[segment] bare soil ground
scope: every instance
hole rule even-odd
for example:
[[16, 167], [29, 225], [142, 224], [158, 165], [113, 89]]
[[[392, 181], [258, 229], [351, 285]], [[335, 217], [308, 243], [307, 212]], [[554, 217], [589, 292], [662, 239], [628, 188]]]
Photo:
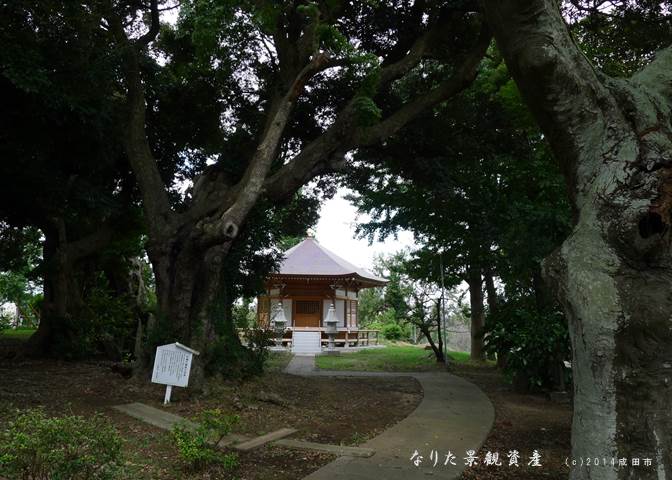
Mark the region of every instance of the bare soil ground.
[[[59, 415], [69, 413], [85, 415], [101, 412], [108, 416], [125, 438], [128, 479], [219, 479], [234, 478], [242, 480], [279, 479], [296, 480], [334, 459], [329, 455], [270, 446], [240, 454], [240, 465], [235, 472], [222, 472], [216, 466], [201, 472], [186, 472], [178, 461], [169, 433], [145, 424], [113, 410], [110, 406], [132, 402], [140, 402], [159, 407], [163, 397], [164, 387], [144, 381], [128, 380], [111, 371], [108, 364], [91, 362], [13, 361], [2, 360], [0, 364], [0, 428], [14, 408], [44, 407], [50, 414]], [[319, 442], [352, 445], [359, 444], [407, 416], [422, 399], [421, 389], [415, 380], [408, 378], [372, 378], [362, 379], [306, 378], [291, 376], [280, 372], [284, 362], [276, 360], [274, 368], [263, 376], [242, 382], [215, 380], [209, 383], [206, 396], [191, 396], [188, 389], [174, 389], [170, 411], [188, 418], [202, 410], [215, 407], [241, 417], [235, 432], [255, 436], [283, 427], [292, 427], [300, 430], [294, 437]]]
[[[479, 464], [466, 469], [461, 478], [463, 480], [514, 479], [539, 480], [564, 480], [568, 479], [569, 469], [564, 463], [566, 458], [570, 456], [571, 408], [569, 404], [562, 404], [551, 401], [546, 394], [517, 394], [495, 368], [490, 366], [456, 365], [453, 372], [477, 384], [489, 397], [495, 408], [495, 424], [483, 446], [477, 453]], [[498, 452], [502, 466], [488, 466], [483, 462], [487, 452]], [[507, 455], [511, 450], [518, 450], [520, 457], [520, 467], [509, 466]], [[527, 466], [534, 449], [541, 454], [541, 467]]]

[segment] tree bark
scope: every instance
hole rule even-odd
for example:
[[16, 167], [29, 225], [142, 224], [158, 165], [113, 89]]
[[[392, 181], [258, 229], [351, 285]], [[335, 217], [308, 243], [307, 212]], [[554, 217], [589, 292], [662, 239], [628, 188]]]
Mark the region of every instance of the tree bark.
[[[438, 342], [437, 349], [434, 350], [437, 360], [437, 362], [444, 363], [446, 362], [444, 351], [444, 339], [442, 333], [442, 310], [443, 306], [442, 304], [443, 300], [441, 299], [437, 305], [436, 314], [437, 338]], [[434, 345], [431, 346], [434, 348]]]
[[467, 282], [469, 286], [471, 315], [471, 348], [470, 359], [478, 361], [484, 361], [485, 359], [483, 335], [484, 337], [484, 321], [485, 319], [483, 291], [481, 271], [479, 267], [469, 266], [467, 274]]
[[554, 0], [490, 0], [481, 2], [498, 43], [521, 92], [564, 167], [576, 215], [574, 229], [559, 249], [544, 262], [544, 274], [554, 286], [568, 318], [573, 351], [574, 403], [572, 434], [572, 454], [573, 458], [650, 458], [653, 466], [613, 466], [574, 467], [569, 474], [571, 479], [665, 479], [672, 475], [672, 390], [669, 386], [672, 363], [672, 332], [669, 326], [672, 303], [672, 263], [670, 253], [670, 235], [672, 132], [670, 121], [672, 90], [672, 49], [659, 53], [650, 65], [629, 79], [613, 79], [598, 73], [574, 44]]
[[[193, 362], [189, 385], [198, 390], [203, 384], [206, 365], [209, 359], [209, 349], [216, 340], [215, 322], [217, 318], [213, 309], [217, 308], [217, 302], [222, 286], [222, 266], [224, 257], [228, 252], [230, 244], [212, 246], [204, 249], [190, 239], [179, 242], [167, 242], [158, 247], [150, 246], [149, 254], [155, 273], [159, 316], [155, 327], [158, 331], [147, 333], [154, 338], [160, 338], [167, 342], [179, 341], [202, 353]], [[151, 356], [154, 352], [146, 352]]]
[[490, 267], [486, 267], [484, 273], [485, 287], [486, 285], [487, 300], [488, 308], [490, 312], [495, 313], [497, 310], [499, 301], [494, 281], [492, 270]]
[[45, 267], [43, 273], [43, 299], [40, 309], [40, 322], [36, 331], [26, 344], [24, 351], [31, 356], [49, 356], [55, 353], [55, 346], [66, 350], [77, 341], [72, 330], [71, 322], [76, 319], [83, 303], [77, 280], [78, 276], [76, 266], [67, 255], [67, 249], [62, 248], [63, 237], [53, 230], [45, 229], [45, 238], [43, 249], [43, 263]]
[[440, 330], [439, 326], [437, 339], [438, 341], [438, 345], [434, 341], [431, 330], [427, 324], [421, 324], [417, 325], [420, 330], [426, 338], [435, 356], [437, 362], [441, 363], [445, 363], [445, 358], [443, 350], [443, 344]]
[[[499, 300], [494, 281], [494, 277], [491, 266], [484, 267], [485, 288], [487, 296], [488, 314], [486, 318], [486, 325], [491, 322], [490, 316], [496, 313], [498, 309]], [[502, 368], [505, 364], [507, 352], [501, 350], [497, 352], [496, 359], [494, 351], [488, 354], [488, 360], [497, 360], [497, 365]]]

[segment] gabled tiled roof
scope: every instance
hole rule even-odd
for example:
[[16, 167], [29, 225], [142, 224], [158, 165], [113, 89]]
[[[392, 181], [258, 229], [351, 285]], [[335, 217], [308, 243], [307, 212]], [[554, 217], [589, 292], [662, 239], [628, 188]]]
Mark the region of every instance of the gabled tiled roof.
[[386, 279], [378, 277], [366, 270], [356, 266], [320, 245], [314, 238], [309, 237], [285, 252], [285, 258], [277, 275], [322, 277], [326, 276], [355, 277], [370, 285], [383, 285], [387, 283]]

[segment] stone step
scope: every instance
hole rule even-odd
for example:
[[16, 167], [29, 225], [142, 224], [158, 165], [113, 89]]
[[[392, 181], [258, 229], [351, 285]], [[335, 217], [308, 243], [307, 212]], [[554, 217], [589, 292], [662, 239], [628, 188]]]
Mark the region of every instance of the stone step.
[[240, 434], [230, 434], [225, 436], [217, 443], [217, 447], [221, 449], [240, 443], [250, 440], [250, 437]]
[[290, 435], [298, 431], [292, 428], [283, 428], [278, 430], [277, 430], [261, 436], [253, 438], [247, 441], [234, 445], [234, 448], [241, 451], [247, 451], [259, 447], [263, 445], [280, 439]]
[[274, 442], [272, 444], [294, 449], [304, 449], [320, 451], [333, 454], [339, 456], [346, 456], [367, 458], [372, 456], [375, 454], [375, 450], [369, 448], [345, 446], [328, 444], [324, 444], [306, 441], [291, 439], [282, 439]]
[[177, 415], [165, 411], [140, 403], [132, 403], [130, 404], [120, 405], [112, 407], [116, 410], [124, 413], [147, 423], [166, 430], [172, 430], [176, 424], [181, 424], [187, 429], [193, 431], [197, 428], [197, 424]]
[[[368, 458], [374, 454], [375, 450], [367, 448], [325, 444], [284, 438], [297, 432], [294, 428], [284, 428], [256, 437], [251, 438], [247, 436], [233, 433], [225, 436], [218, 442], [217, 447], [221, 449], [231, 447], [241, 451], [248, 451], [270, 443], [289, 448], [321, 451], [340, 456], [347, 456]], [[113, 406], [114, 409], [147, 423], [166, 430], [172, 430], [175, 425], [179, 424], [184, 426], [187, 430], [195, 431], [197, 424], [184, 418], [157, 408], [140, 403], [132, 403], [123, 405]]]

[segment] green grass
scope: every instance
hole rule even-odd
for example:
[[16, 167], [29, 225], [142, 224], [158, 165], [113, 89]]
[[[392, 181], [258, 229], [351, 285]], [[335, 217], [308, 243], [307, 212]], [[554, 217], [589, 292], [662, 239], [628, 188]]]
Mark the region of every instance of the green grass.
[[37, 329], [25, 328], [10, 329], [12, 328], [0, 331], [0, 338], [7, 338], [21, 340], [26, 340], [30, 338]]
[[[368, 371], [422, 371], [433, 370], [441, 367], [435, 360], [433, 353], [418, 346], [406, 345], [397, 345], [391, 344], [384, 348], [364, 350], [353, 353], [346, 353], [336, 356], [321, 355], [316, 357], [317, 368], [332, 370]], [[464, 352], [448, 352], [455, 362], [464, 363], [469, 361], [469, 354]]]
[[274, 352], [269, 352], [269, 356], [266, 362], [265, 369], [268, 372], [282, 372], [292, 358], [292, 354], [288, 352]]

